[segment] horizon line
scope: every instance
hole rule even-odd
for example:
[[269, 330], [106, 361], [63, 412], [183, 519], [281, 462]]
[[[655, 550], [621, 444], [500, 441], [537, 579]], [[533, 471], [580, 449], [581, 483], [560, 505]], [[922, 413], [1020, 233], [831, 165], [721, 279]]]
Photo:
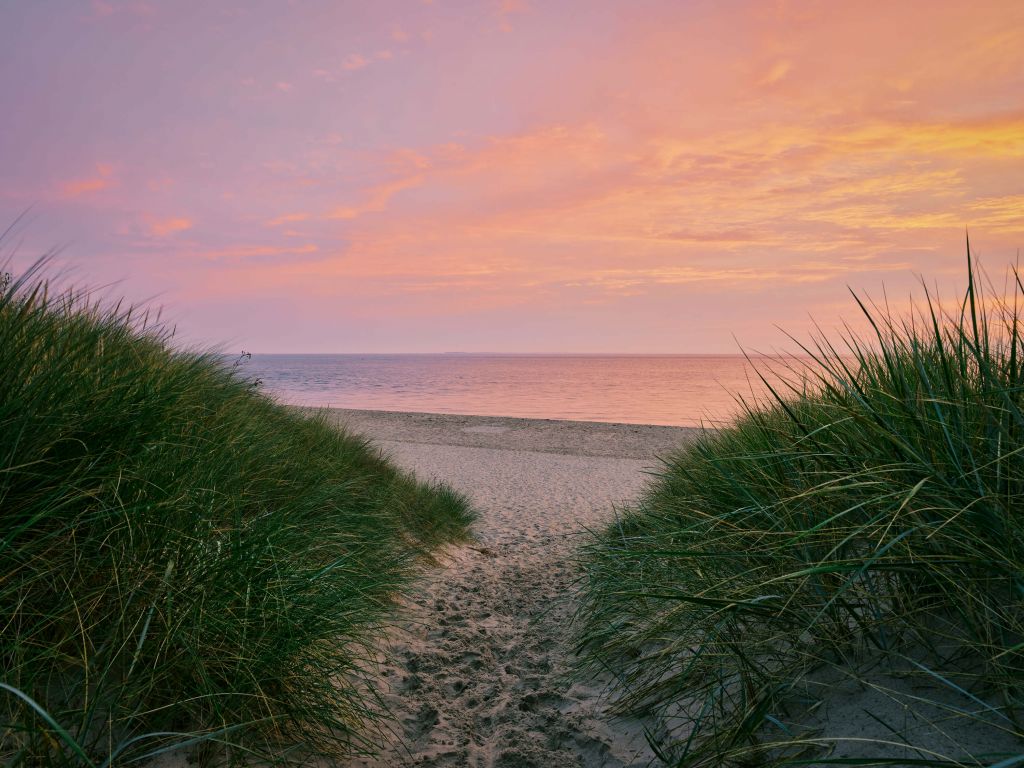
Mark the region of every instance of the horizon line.
[[[590, 352], [533, 352], [527, 351], [505, 352], [477, 351], [471, 352], [449, 351], [440, 352], [434, 351], [378, 351], [310, 352], [306, 351], [298, 352], [259, 351], [251, 350], [252, 355], [304, 355], [308, 356], [317, 355], [406, 356], [437, 356], [460, 357], [487, 356], [524, 357], [528, 356], [535, 357], [543, 356], [554, 357], [594, 357], [603, 356], [626, 357], [751, 357], [802, 356], [791, 352], [780, 351], [768, 352], [617, 352], [610, 351]], [[229, 352], [223, 354], [235, 354]]]

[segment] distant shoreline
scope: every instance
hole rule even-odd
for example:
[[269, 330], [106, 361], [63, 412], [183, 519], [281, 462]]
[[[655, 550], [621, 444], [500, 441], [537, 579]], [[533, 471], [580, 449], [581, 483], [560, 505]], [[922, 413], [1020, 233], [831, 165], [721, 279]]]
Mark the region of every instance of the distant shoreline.
[[527, 451], [577, 456], [653, 459], [669, 455], [701, 433], [702, 428], [658, 425], [435, 413], [291, 406], [305, 413], [325, 412], [330, 421], [382, 441]]
[[742, 357], [675, 356], [449, 355], [255, 355], [238, 366], [238, 375], [249, 381], [259, 381], [260, 390], [288, 405], [413, 413], [427, 413], [596, 423], [719, 428], [731, 424], [742, 410], [741, 402], [767, 401], [769, 383], [782, 383], [785, 370], [798, 364], [764, 358], [750, 362]]
[[[717, 358], [764, 360], [773, 359], [812, 359], [809, 355], [792, 353], [763, 353], [723, 352], [719, 353], [597, 352], [252, 352], [253, 357], [490, 357], [507, 358], [530, 357], [565, 358]], [[225, 352], [221, 356], [231, 359], [237, 358], [236, 354]]]

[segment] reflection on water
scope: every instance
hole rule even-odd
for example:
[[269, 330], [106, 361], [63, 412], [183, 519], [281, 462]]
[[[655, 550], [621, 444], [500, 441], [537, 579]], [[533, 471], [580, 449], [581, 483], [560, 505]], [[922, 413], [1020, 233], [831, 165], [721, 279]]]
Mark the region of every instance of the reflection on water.
[[[255, 354], [239, 368], [245, 377], [262, 379], [262, 389], [285, 403], [348, 408], [690, 426], [726, 424], [737, 412], [736, 398], [764, 397], [766, 389], [748, 361], [741, 356], [523, 355], [283, 355]], [[784, 371], [798, 360], [758, 359], [755, 366], [774, 383], [772, 368]]]

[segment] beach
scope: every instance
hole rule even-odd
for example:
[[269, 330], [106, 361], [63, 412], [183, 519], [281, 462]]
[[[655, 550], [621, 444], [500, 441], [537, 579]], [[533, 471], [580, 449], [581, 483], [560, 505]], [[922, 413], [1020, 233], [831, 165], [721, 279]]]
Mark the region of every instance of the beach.
[[[616, 507], [637, 500], [662, 465], [659, 460], [691, 441], [701, 432], [695, 428], [458, 415], [329, 409], [329, 420], [364, 435], [400, 466], [427, 480], [443, 480], [469, 496], [479, 515], [473, 543], [447, 548], [399, 603], [383, 645], [378, 692], [390, 715], [382, 751], [376, 758], [349, 760], [351, 768], [399, 766], [467, 766], [471, 768], [609, 768], [658, 764], [643, 731], [662, 736], [658, 722], [610, 715], [612, 676], [574, 675], [576, 628], [572, 625], [580, 573], [573, 559], [582, 537], [614, 520]], [[1019, 745], [1011, 734], [977, 721], [949, 719], [963, 704], [956, 691], [903, 670], [878, 670], [858, 679], [819, 670], [803, 679], [808, 693], [823, 700], [802, 723], [832, 748], [834, 757], [868, 758], [899, 754], [907, 758], [956, 754], [962, 747], [976, 754], [1013, 754]], [[918, 748], [895, 748], [909, 737]]]
[[[375, 448], [424, 480], [444, 480], [469, 496], [479, 515], [472, 542], [444, 547], [397, 604], [384, 625], [376, 657], [367, 663], [383, 719], [367, 735], [379, 751], [374, 756], [308, 763], [319, 768], [388, 768], [392, 766], [465, 766], [469, 768], [612, 768], [661, 764], [647, 742], [648, 733], [658, 741], [666, 735], [659, 721], [614, 715], [613, 677], [574, 673], [579, 571], [574, 557], [582, 537], [614, 520], [617, 506], [637, 500], [660, 466], [659, 459], [695, 438], [699, 431], [691, 428], [417, 413], [328, 409], [329, 421], [366, 436]], [[859, 677], [827, 665], [806, 675], [794, 690], [821, 701], [807, 710], [806, 700], [793, 710], [813, 742], [846, 760], [940, 758], [967, 753], [1003, 758], [1020, 750], [1015, 733], [981, 717], [998, 703], [972, 697], [979, 710], [966, 719], [958, 690], [906, 669], [879, 667]], [[183, 768], [187, 763], [180, 751], [152, 762], [158, 768]]]
[[837, 765], [1024, 768], [1024, 189], [1024, 1], [908, 2], [531, 0], [210, 2], [57, 0], [1, 3], [6, 104], [0, 216], [0, 767], [297, 768], [771, 768]]
[[698, 432], [687, 428], [369, 411], [329, 410], [331, 420], [367, 436], [399, 465], [426, 479], [443, 479], [468, 495], [480, 514], [474, 543], [448, 549], [402, 602], [385, 644], [380, 692], [395, 728], [378, 758], [353, 760], [350, 766], [468, 766], [525, 767], [645, 765], [653, 758], [639, 720], [610, 718], [605, 680], [582, 683], [570, 678], [574, 641], [569, 624], [576, 605], [574, 551], [582, 533], [612, 521], [616, 505], [637, 499], [659, 459]]

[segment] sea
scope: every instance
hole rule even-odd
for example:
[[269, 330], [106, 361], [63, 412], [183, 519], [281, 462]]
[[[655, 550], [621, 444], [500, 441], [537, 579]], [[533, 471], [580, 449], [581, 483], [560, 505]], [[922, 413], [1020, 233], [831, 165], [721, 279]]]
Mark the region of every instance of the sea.
[[237, 371], [281, 402], [294, 405], [342, 408], [682, 426], [726, 426], [740, 413], [739, 401], [758, 402], [770, 396], [761, 375], [774, 385], [791, 378], [801, 362], [793, 358], [746, 358], [740, 355], [583, 355], [471, 354], [255, 354], [238, 362]]

